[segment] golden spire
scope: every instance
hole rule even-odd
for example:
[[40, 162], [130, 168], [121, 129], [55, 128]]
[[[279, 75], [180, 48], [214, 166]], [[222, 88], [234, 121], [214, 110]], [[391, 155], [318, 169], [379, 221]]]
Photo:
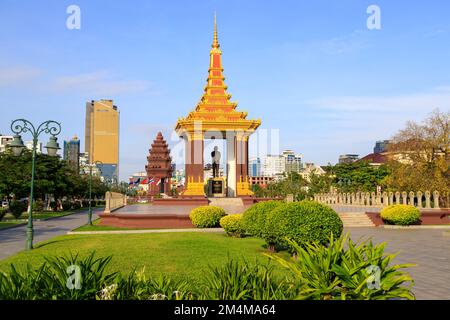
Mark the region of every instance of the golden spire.
[[214, 19], [214, 38], [212, 46], [212, 48], [216, 48], [216, 49], [220, 47], [220, 45], [218, 41], [217, 28], [217, 21], [216, 14], [215, 12]]

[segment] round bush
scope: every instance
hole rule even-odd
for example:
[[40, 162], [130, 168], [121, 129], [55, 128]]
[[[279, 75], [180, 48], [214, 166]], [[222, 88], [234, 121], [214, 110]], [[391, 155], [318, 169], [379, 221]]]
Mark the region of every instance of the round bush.
[[286, 238], [292, 240], [301, 245], [313, 242], [323, 244], [327, 244], [332, 233], [335, 239], [341, 236], [343, 228], [343, 224], [337, 213], [329, 207], [313, 201], [303, 201], [301, 202], [287, 203], [277, 207], [268, 215], [266, 223], [266, 233], [263, 238], [270, 244], [274, 243], [286, 246], [289, 245]]
[[17, 219], [22, 215], [22, 213], [26, 211], [28, 207], [27, 203], [19, 201], [14, 201], [10, 203], [9, 209], [12, 215]]
[[245, 234], [245, 230], [242, 225], [242, 214], [232, 214], [222, 217], [220, 220], [220, 225], [226, 232], [229, 236], [239, 237], [243, 237]]
[[218, 226], [220, 219], [226, 215], [224, 209], [214, 206], [201, 206], [192, 210], [189, 215], [193, 225], [198, 228], [210, 228]]
[[57, 211], [58, 207], [58, 205], [56, 201], [51, 201], [50, 203], [50, 207], [53, 211]]
[[261, 202], [254, 205], [247, 209], [243, 214], [242, 220], [242, 224], [247, 233], [253, 236], [263, 238], [266, 228], [266, 223], [267, 215], [273, 210], [284, 203], [280, 201], [268, 201], [266, 202]]
[[384, 221], [389, 224], [400, 225], [408, 225], [415, 224], [420, 221], [421, 214], [419, 209], [413, 206], [409, 205], [392, 205], [382, 209], [380, 215], [383, 220]]

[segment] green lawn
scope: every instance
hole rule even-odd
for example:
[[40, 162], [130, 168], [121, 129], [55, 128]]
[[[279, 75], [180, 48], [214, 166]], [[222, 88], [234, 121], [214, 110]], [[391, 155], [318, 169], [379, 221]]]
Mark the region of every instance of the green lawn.
[[0, 229], [2, 229], [6, 228], [20, 224], [24, 224], [24, 222], [18, 222], [20, 221], [14, 222], [7, 222], [1, 221], [0, 224]]
[[44, 261], [44, 257], [67, 254], [69, 252], [78, 253], [85, 255], [94, 250], [100, 256], [113, 255], [112, 261], [109, 267], [110, 271], [130, 272], [136, 267], [139, 271], [143, 266], [149, 276], [157, 276], [162, 273], [170, 275], [173, 279], [182, 279], [191, 280], [194, 284], [200, 280], [209, 265], [217, 266], [222, 264], [230, 257], [253, 261], [257, 258], [261, 261], [267, 261], [268, 257], [262, 256], [266, 251], [263, 247], [264, 241], [254, 238], [245, 238], [241, 239], [228, 237], [224, 234], [206, 233], [192, 233], [133, 234], [113, 235], [68, 235], [57, 237], [39, 245], [31, 252], [22, 252], [5, 260], [0, 261], [0, 270], [7, 271], [9, 264], [13, 263], [16, 267], [23, 268], [28, 262], [36, 267]]

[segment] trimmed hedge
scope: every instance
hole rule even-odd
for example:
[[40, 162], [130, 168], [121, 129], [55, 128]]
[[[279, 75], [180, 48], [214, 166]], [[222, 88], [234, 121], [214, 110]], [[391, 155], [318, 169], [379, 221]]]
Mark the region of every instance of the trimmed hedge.
[[220, 225], [226, 232], [229, 236], [238, 237], [243, 237], [245, 234], [245, 229], [243, 228], [242, 221], [242, 214], [232, 214], [224, 217], [220, 219]]
[[274, 243], [285, 246], [290, 246], [287, 238], [301, 245], [309, 243], [327, 244], [332, 233], [335, 238], [342, 236], [343, 224], [337, 213], [329, 207], [314, 201], [300, 201], [302, 202], [287, 203], [279, 206], [272, 211], [268, 216], [266, 222], [266, 228], [267, 232], [263, 237], [269, 245]]
[[392, 205], [382, 209], [380, 215], [384, 222], [395, 225], [410, 225], [415, 224], [420, 221], [421, 215], [420, 210], [414, 206], [408, 205]]
[[267, 215], [273, 210], [284, 203], [280, 201], [268, 201], [266, 202], [262, 202], [255, 204], [249, 208], [243, 213], [242, 220], [242, 224], [248, 234], [256, 237], [263, 238], [266, 232], [266, 223]]
[[193, 225], [198, 228], [210, 228], [219, 226], [220, 219], [226, 215], [224, 209], [214, 206], [201, 206], [192, 210], [189, 215]]
[[17, 219], [22, 215], [22, 213], [26, 211], [28, 207], [27, 203], [19, 201], [14, 201], [10, 203], [9, 208], [10, 211], [13, 216]]

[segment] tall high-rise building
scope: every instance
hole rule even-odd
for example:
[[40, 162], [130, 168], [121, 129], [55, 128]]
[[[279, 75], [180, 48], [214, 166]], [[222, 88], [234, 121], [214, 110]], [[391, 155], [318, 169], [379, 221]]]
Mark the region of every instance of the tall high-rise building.
[[79, 172], [80, 152], [80, 141], [77, 136], [74, 136], [71, 140], [67, 141], [64, 141], [63, 155], [63, 159], [67, 161], [70, 167], [71, 167], [77, 172]]
[[261, 166], [261, 159], [258, 157], [251, 157], [249, 160], [249, 176], [252, 177], [257, 177], [261, 176], [262, 169]]
[[120, 114], [118, 108], [114, 105], [112, 100], [102, 100], [96, 101], [86, 102], [86, 118], [85, 141], [85, 151], [89, 157], [89, 163], [93, 163], [100, 160], [104, 165], [100, 165], [101, 175], [105, 181], [114, 183], [118, 182], [119, 170], [119, 119]]

